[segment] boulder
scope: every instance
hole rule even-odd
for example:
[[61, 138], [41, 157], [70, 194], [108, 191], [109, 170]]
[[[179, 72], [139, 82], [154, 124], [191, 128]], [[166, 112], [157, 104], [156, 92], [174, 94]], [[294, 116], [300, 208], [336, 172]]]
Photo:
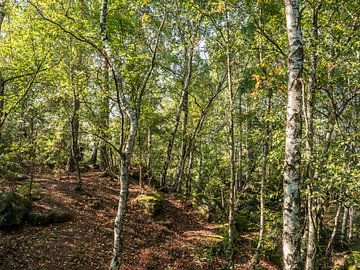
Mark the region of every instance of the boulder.
[[39, 208], [35, 210], [30, 212], [27, 218], [27, 222], [32, 225], [37, 226], [45, 226], [54, 223], [62, 223], [66, 222], [70, 220], [72, 216], [69, 212], [63, 210], [45, 209], [41, 209]]
[[145, 213], [151, 215], [151, 216], [155, 216], [159, 215], [162, 211], [163, 207], [163, 198], [158, 194], [141, 194], [134, 200], [141, 205], [144, 210]]
[[220, 220], [223, 214], [223, 212], [219, 204], [216, 200], [210, 198], [202, 194], [197, 194], [193, 199], [192, 203], [193, 207], [199, 211], [205, 218], [208, 222], [212, 222]]
[[7, 228], [19, 225], [21, 224], [24, 218], [29, 212], [31, 208], [31, 201], [14, 192], [5, 192], [0, 194], [0, 228]]

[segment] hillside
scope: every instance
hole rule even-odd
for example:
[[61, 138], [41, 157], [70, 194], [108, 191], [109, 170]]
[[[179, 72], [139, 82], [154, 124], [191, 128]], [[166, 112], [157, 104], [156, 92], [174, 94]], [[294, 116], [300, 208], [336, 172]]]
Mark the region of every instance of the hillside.
[[[118, 183], [96, 172], [83, 174], [84, 192], [78, 193], [72, 190], [76, 179], [65, 179], [59, 180], [50, 175], [43, 175], [36, 179], [37, 189], [41, 190], [41, 199], [34, 202], [35, 208], [60, 209], [70, 211], [73, 217], [71, 221], [65, 223], [53, 224], [46, 226], [32, 226], [27, 223], [16, 229], [0, 231], [0, 269], [6, 270], [19, 269], [27, 270], [44, 269], [52, 270], [73, 269], [108, 269], [112, 247], [112, 228], [117, 206]], [[206, 222], [198, 212], [192, 208], [190, 203], [180, 200], [173, 195], [161, 194], [164, 198], [164, 207], [162, 212], [158, 217], [154, 218], [146, 214], [134, 199], [140, 194], [154, 191], [150, 188], [142, 188], [133, 180], [130, 189], [129, 208], [125, 228], [125, 243], [124, 264], [121, 270], [160, 269], [182, 270], [201, 269], [221, 269], [226, 264], [221, 252], [215, 256], [209, 251], [216, 250], [221, 238], [219, 231], [220, 224], [213, 224]], [[252, 234], [242, 236], [242, 257], [238, 258], [237, 269], [248, 269], [248, 262], [251, 256], [249, 247]], [[5, 182], [2, 186], [2, 191], [9, 190], [14, 187], [15, 183]], [[262, 262], [264, 269], [277, 269], [268, 263]]]

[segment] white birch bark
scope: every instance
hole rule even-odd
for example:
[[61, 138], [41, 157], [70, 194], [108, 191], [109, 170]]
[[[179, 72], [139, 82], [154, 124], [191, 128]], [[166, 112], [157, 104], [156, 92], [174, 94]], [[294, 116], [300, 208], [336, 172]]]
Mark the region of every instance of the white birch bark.
[[123, 89], [122, 76], [118, 64], [113, 56], [113, 51], [108, 41], [106, 31], [107, 27], [106, 23], [107, 17], [108, 0], [102, 0], [101, 8], [100, 21], [101, 39], [104, 52], [104, 56], [112, 72], [117, 92], [117, 98], [121, 113], [125, 115], [129, 123], [129, 128], [127, 138], [122, 142], [121, 149], [118, 151], [120, 155], [120, 191], [118, 204], [118, 208], [114, 224], [114, 235], [113, 254], [109, 269], [112, 270], [117, 270], [120, 268], [122, 261], [121, 257], [123, 249], [123, 231], [125, 215], [126, 215], [128, 194], [129, 182], [129, 171], [133, 150], [140, 112], [141, 101], [154, 67], [157, 50], [160, 38], [160, 33], [164, 24], [166, 16], [164, 18], [159, 29], [156, 40], [155, 47], [152, 49], [153, 53], [149, 69], [143, 81], [139, 90], [138, 102], [136, 108], [137, 109], [131, 108], [128, 98], [130, 98], [124, 94]]
[[313, 162], [315, 164], [313, 147], [314, 143], [313, 107], [315, 101], [315, 97], [317, 78], [317, 49], [316, 42], [318, 39], [318, 12], [322, 5], [320, 4], [313, 8], [313, 25], [312, 23], [313, 37], [314, 41], [312, 45], [312, 52], [310, 58], [311, 69], [310, 70], [309, 85], [306, 102], [303, 102], [306, 128], [306, 177], [309, 182], [308, 185], [308, 200], [307, 204], [308, 210], [308, 230], [307, 249], [305, 267], [306, 270], [313, 270], [315, 266], [317, 235], [318, 226], [317, 221], [316, 201], [312, 195], [315, 184]]
[[300, 191], [299, 187], [300, 181], [300, 163], [301, 141], [301, 99], [303, 56], [302, 35], [300, 25], [299, 0], [285, 0], [285, 9], [289, 46], [289, 67], [288, 96], [285, 151], [284, 180], [283, 184], [284, 192], [283, 219], [283, 237], [282, 241], [283, 249], [283, 270], [291, 270], [300, 269], [300, 222], [299, 218], [300, 198]]
[[129, 169], [135, 138], [137, 126], [137, 118], [135, 110], [131, 108], [127, 99], [122, 90], [122, 78], [120, 71], [116, 62], [112, 55], [113, 55], [111, 46], [108, 42], [106, 32], [106, 24], [108, 0], [102, 0], [100, 20], [101, 38], [104, 49], [105, 55], [114, 76], [115, 84], [119, 94], [118, 97], [119, 105], [122, 111], [127, 116], [130, 125], [129, 130], [129, 134], [125, 143], [120, 151], [121, 151], [120, 158], [120, 184], [121, 184], [118, 204], [118, 208], [114, 224], [114, 234], [113, 255], [109, 270], [118, 270], [122, 262], [121, 257], [123, 249], [123, 229], [127, 203], [129, 182]]

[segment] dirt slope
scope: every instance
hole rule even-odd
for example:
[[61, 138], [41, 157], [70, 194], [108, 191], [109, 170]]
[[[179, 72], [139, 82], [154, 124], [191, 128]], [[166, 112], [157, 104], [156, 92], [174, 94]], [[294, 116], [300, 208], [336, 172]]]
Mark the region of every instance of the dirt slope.
[[[112, 243], [112, 228], [117, 206], [118, 194], [118, 183], [102, 176], [97, 172], [83, 174], [84, 192], [80, 193], [73, 191], [74, 179], [67, 179], [59, 180], [50, 175], [43, 176], [35, 181], [44, 189], [44, 195], [41, 200], [35, 202], [36, 207], [64, 209], [72, 212], [74, 217], [71, 222], [40, 227], [34, 227], [26, 224], [14, 230], [0, 231], [0, 270], [7, 270], [46, 270], [78, 270], [107, 269], [111, 257]], [[183, 270], [222, 269], [225, 262], [223, 258], [212, 258], [206, 255], [206, 250], [209, 246], [216, 245], [219, 240], [215, 229], [216, 225], [205, 222], [196, 211], [173, 196], [165, 195], [165, 209], [163, 214], [155, 219], [143, 213], [142, 209], [134, 200], [138, 194], [148, 192], [149, 188], [143, 189], [133, 182], [130, 188], [129, 209], [126, 220], [124, 264], [121, 270], [158, 270], [162, 269], [173, 270]], [[245, 255], [243, 262], [238, 265], [237, 269], [246, 269], [247, 259]], [[1, 183], [1, 191], [9, 190], [12, 186], [8, 183]], [[263, 263], [265, 269], [277, 269], [272, 266]], [[100, 210], [95, 210], [93, 206], [97, 206]]]

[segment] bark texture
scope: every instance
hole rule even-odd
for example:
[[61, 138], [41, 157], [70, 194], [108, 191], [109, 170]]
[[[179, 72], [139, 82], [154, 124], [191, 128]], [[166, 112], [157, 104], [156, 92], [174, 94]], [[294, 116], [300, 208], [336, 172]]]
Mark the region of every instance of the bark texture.
[[312, 196], [313, 190], [316, 185], [314, 177], [315, 173], [314, 168], [312, 164], [315, 163], [313, 147], [314, 143], [314, 137], [313, 110], [317, 85], [317, 62], [318, 62], [316, 41], [318, 40], [318, 12], [321, 7], [321, 3], [312, 9], [313, 15], [313, 24], [312, 26], [314, 42], [311, 43], [312, 50], [310, 58], [310, 63], [311, 67], [310, 72], [308, 94], [307, 92], [306, 102], [303, 102], [306, 128], [306, 176], [308, 183], [308, 201], [307, 205], [308, 209], [308, 227], [307, 252], [305, 266], [305, 270], [313, 270], [315, 266], [316, 251], [318, 222], [317, 221], [317, 209], [316, 205], [318, 201]]
[[284, 270], [291, 270], [300, 269], [301, 262], [300, 259], [300, 222], [299, 218], [300, 198], [300, 191], [299, 187], [300, 181], [301, 137], [301, 95], [303, 83], [302, 79], [303, 59], [303, 54], [302, 35], [300, 25], [299, 0], [285, 0], [285, 9], [289, 46], [289, 67], [288, 90], [287, 118], [286, 127], [286, 134], [285, 157], [283, 186], [284, 192], [283, 217], [283, 237], [282, 241], [283, 249], [283, 260]]
[[129, 168], [135, 139], [137, 124], [137, 118], [135, 110], [131, 109], [128, 101], [122, 90], [122, 77], [116, 61], [113, 56], [112, 49], [107, 39], [106, 30], [108, 0], [103, 0], [101, 7], [100, 22], [101, 38], [104, 49], [105, 56], [113, 74], [116, 88], [119, 94], [118, 97], [118, 101], [121, 111], [125, 114], [129, 121], [129, 134], [124, 145], [120, 151], [120, 191], [118, 204], [118, 208], [114, 224], [114, 235], [113, 254], [109, 269], [112, 270], [118, 270], [122, 264], [121, 257], [123, 249], [123, 229], [125, 216], [127, 207], [127, 203], [129, 182]]

